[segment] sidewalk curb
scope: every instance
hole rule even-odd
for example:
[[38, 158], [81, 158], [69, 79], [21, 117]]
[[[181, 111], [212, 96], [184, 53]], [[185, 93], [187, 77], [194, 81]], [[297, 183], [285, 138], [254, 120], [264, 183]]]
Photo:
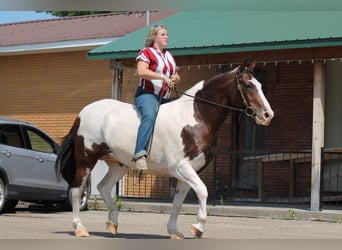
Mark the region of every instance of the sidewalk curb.
[[[260, 218], [304, 220], [330, 221], [331, 222], [342, 223], [342, 210], [326, 209], [319, 211], [311, 211], [303, 205], [304, 206], [289, 206], [285, 207], [277, 205], [248, 204], [226, 205], [215, 205], [207, 204], [207, 210], [208, 216], [216, 216], [239, 217]], [[140, 212], [163, 213], [171, 214], [172, 203], [135, 201], [122, 201], [120, 204], [120, 211], [125, 212]], [[198, 210], [198, 204], [183, 204], [180, 214], [192, 215], [196, 215]], [[102, 200], [90, 200], [87, 207], [91, 210], [107, 210]]]

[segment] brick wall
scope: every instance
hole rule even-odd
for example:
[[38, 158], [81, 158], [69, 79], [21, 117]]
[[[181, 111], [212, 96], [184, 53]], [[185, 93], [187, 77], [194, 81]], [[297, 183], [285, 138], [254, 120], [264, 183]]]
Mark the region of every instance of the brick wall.
[[267, 134], [268, 138], [267, 143], [267, 149], [272, 151], [291, 150], [304, 150], [311, 149], [312, 125], [313, 82], [313, 64], [309, 62], [299, 64], [298, 61], [294, 63], [286, 64], [279, 64], [274, 70], [269, 80], [268, 93], [268, 97], [274, 111], [275, 115], [271, 125], [267, 130]]
[[[312, 126], [313, 80], [313, 64], [310, 62], [301, 62], [288, 63], [279, 64], [275, 69], [273, 76], [270, 80], [270, 85], [268, 89], [268, 98], [275, 112], [275, 117], [272, 122], [271, 126], [267, 130], [267, 150], [273, 152], [305, 150], [311, 150]], [[289, 162], [270, 162], [265, 169], [265, 185], [266, 193], [268, 198], [277, 197], [283, 198], [288, 197], [289, 191]], [[296, 196], [306, 197], [310, 196], [311, 178], [311, 167], [310, 163], [296, 164], [295, 168], [296, 172]]]
[[82, 107], [93, 101], [104, 98], [111, 98], [112, 74], [110, 69], [108, 60], [102, 61], [91, 61], [86, 59], [86, 51], [73, 52], [12, 56], [0, 57], [0, 84], [1, 88], [0, 109], [0, 115], [23, 119], [33, 123], [47, 132], [60, 142], [62, 137], [68, 132], [76, 116]]

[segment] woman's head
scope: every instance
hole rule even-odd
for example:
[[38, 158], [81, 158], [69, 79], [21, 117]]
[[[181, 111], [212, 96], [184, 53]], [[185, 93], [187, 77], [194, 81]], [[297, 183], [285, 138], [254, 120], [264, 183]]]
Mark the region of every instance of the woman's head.
[[147, 47], [157, 46], [161, 50], [166, 48], [168, 41], [168, 35], [166, 27], [164, 25], [160, 24], [161, 25], [156, 25], [151, 27], [148, 33], [145, 45]]

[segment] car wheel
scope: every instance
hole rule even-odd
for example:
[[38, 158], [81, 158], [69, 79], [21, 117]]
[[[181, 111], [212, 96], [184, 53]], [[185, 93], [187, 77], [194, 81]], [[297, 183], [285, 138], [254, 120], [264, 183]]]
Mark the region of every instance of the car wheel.
[[[88, 181], [82, 193], [80, 200], [80, 211], [86, 211], [88, 208], [88, 201], [90, 196], [91, 188], [90, 181]], [[71, 189], [69, 189], [68, 194], [67, 201], [66, 199], [65, 206], [67, 210], [72, 210], [72, 196]]]
[[12, 212], [18, 203], [20, 201], [16, 200], [6, 200], [7, 198], [7, 194], [6, 187], [4, 182], [0, 177], [0, 213], [7, 212]]
[[2, 213], [5, 206], [6, 196], [6, 188], [4, 183], [0, 177], [0, 213]]
[[4, 210], [2, 211], [9, 212], [13, 212], [19, 201], [20, 200], [6, 200]]

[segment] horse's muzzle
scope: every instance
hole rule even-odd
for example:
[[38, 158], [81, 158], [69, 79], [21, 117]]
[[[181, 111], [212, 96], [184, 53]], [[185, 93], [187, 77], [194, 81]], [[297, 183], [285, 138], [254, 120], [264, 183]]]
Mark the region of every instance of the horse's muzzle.
[[269, 109], [271, 110], [264, 110], [260, 112], [256, 112], [255, 119], [256, 124], [260, 125], [267, 126], [269, 125], [271, 121], [274, 116], [274, 114], [273, 110]]

